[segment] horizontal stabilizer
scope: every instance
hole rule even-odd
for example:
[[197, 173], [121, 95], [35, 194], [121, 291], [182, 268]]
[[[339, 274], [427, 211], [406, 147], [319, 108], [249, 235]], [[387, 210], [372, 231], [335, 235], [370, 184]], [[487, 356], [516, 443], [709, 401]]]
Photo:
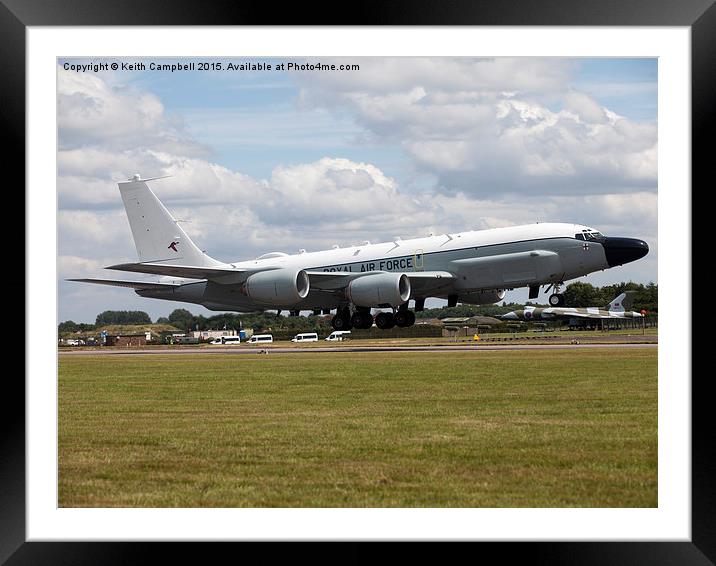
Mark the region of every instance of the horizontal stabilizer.
[[243, 274], [246, 270], [240, 270], [229, 266], [225, 267], [209, 267], [178, 265], [172, 265], [157, 263], [127, 263], [125, 264], [119, 264], [107, 267], [108, 269], [131, 272], [144, 273], [196, 279], [217, 279], [231, 275]]
[[179, 285], [175, 284], [154, 282], [140, 281], [116, 280], [84, 278], [80, 278], [78, 279], [67, 279], [67, 281], [84, 282], [112, 286], [125, 287], [137, 289], [166, 289], [178, 287]]

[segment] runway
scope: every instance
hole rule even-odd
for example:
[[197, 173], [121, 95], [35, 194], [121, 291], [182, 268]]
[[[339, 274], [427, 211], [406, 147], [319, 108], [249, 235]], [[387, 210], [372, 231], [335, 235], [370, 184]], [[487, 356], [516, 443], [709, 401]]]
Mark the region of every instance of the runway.
[[249, 354], [253, 355], [264, 354], [319, 353], [367, 353], [390, 352], [434, 352], [441, 353], [494, 351], [513, 350], [567, 350], [590, 349], [637, 348], [658, 348], [658, 343], [600, 343], [596, 344], [514, 344], [419, 346], [346, 346], [318, 347], [281, 347], [249, 348], [242, 346], [202, 348], [183, 347], [130, 349], [110, 348], [91, 350], [60, 350], [59, 355], [168, 355], [181, 354], [186, 355], [209, 354]]

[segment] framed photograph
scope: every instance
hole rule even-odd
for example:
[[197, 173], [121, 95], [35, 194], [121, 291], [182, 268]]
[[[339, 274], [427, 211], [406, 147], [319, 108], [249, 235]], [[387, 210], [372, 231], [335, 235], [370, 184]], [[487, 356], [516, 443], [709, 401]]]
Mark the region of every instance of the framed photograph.
[[[26, 383], [7, 382], [15, 413], [5, 413], [0, 560], [15, 564], [55, 561], [122, 563], [143, 556], [150, 541], [475, 541], [506, 556], [562, 563], [709, 563], [714, 560], [713, 434], [702, 384], [691, 376], [691, 184], [700, 169], [712, 120], [715, 9], [709, 1], [685, 3], [676, 15], [669, 2], [627, 2], [613, 8], [591, 2], [426, 6], [413, 3], [356, 5], [354, 22], [309, 17], [296, 7], [277, 14], [260, 5], [160, 6], [2, 1], [3, 124], [9, 144], [8, 183], [26, 187]], [[496, 306], [458, 319], [456, 305]], [[161, 545], [164, 556], [206, 551]], [[138, 317], [146, 317], [146, 333], [125, 330]], [[572, 330], [548, 336], [557, 319]], [[604, 333], [605, 324], [640, 332]]]

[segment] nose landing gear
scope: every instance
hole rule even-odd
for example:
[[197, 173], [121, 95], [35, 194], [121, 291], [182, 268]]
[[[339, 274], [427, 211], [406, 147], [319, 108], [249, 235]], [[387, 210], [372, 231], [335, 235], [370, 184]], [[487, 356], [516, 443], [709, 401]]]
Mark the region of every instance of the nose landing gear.
[[550, 286], [554, 292], [549, 296], [548, 301], [551, 306], [555, 307], [559, 307], [564, 306], [565, 302], [564, 295], [561, 291], [562, 283], [556, 283]]

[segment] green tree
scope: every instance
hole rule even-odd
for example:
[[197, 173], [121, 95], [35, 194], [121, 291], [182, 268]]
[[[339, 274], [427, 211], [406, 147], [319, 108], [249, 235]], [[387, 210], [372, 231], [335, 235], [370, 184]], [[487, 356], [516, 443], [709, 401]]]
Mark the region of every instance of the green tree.
[[91, 324], [83, 323], [76, 323], [70, 319], [69, 321], [65, 321], [58, 324], [58, 334], [62, 335], [67, 333], [82, 332], [90, 331], [95, 329], [95, 325]]
[[192, 329], [192, 324], [194, 316], [192, 313], [185, 309], [176, 309], [169, 314], [168, 319], [169, 323], [178, 328], [184, 330], [188, 330]]
[[594, 286], [588, 283], [580, 282], [575, 282], [567, 286], [564, 293], [565, 305], [571, 307], [589, 307], [602, 305], [601, 294]]
[[148, 314], [142, 311], [105, 311], [97, 315], [95, 326], [118, 325], [141, 324], [151, 324], [151, 320]]

